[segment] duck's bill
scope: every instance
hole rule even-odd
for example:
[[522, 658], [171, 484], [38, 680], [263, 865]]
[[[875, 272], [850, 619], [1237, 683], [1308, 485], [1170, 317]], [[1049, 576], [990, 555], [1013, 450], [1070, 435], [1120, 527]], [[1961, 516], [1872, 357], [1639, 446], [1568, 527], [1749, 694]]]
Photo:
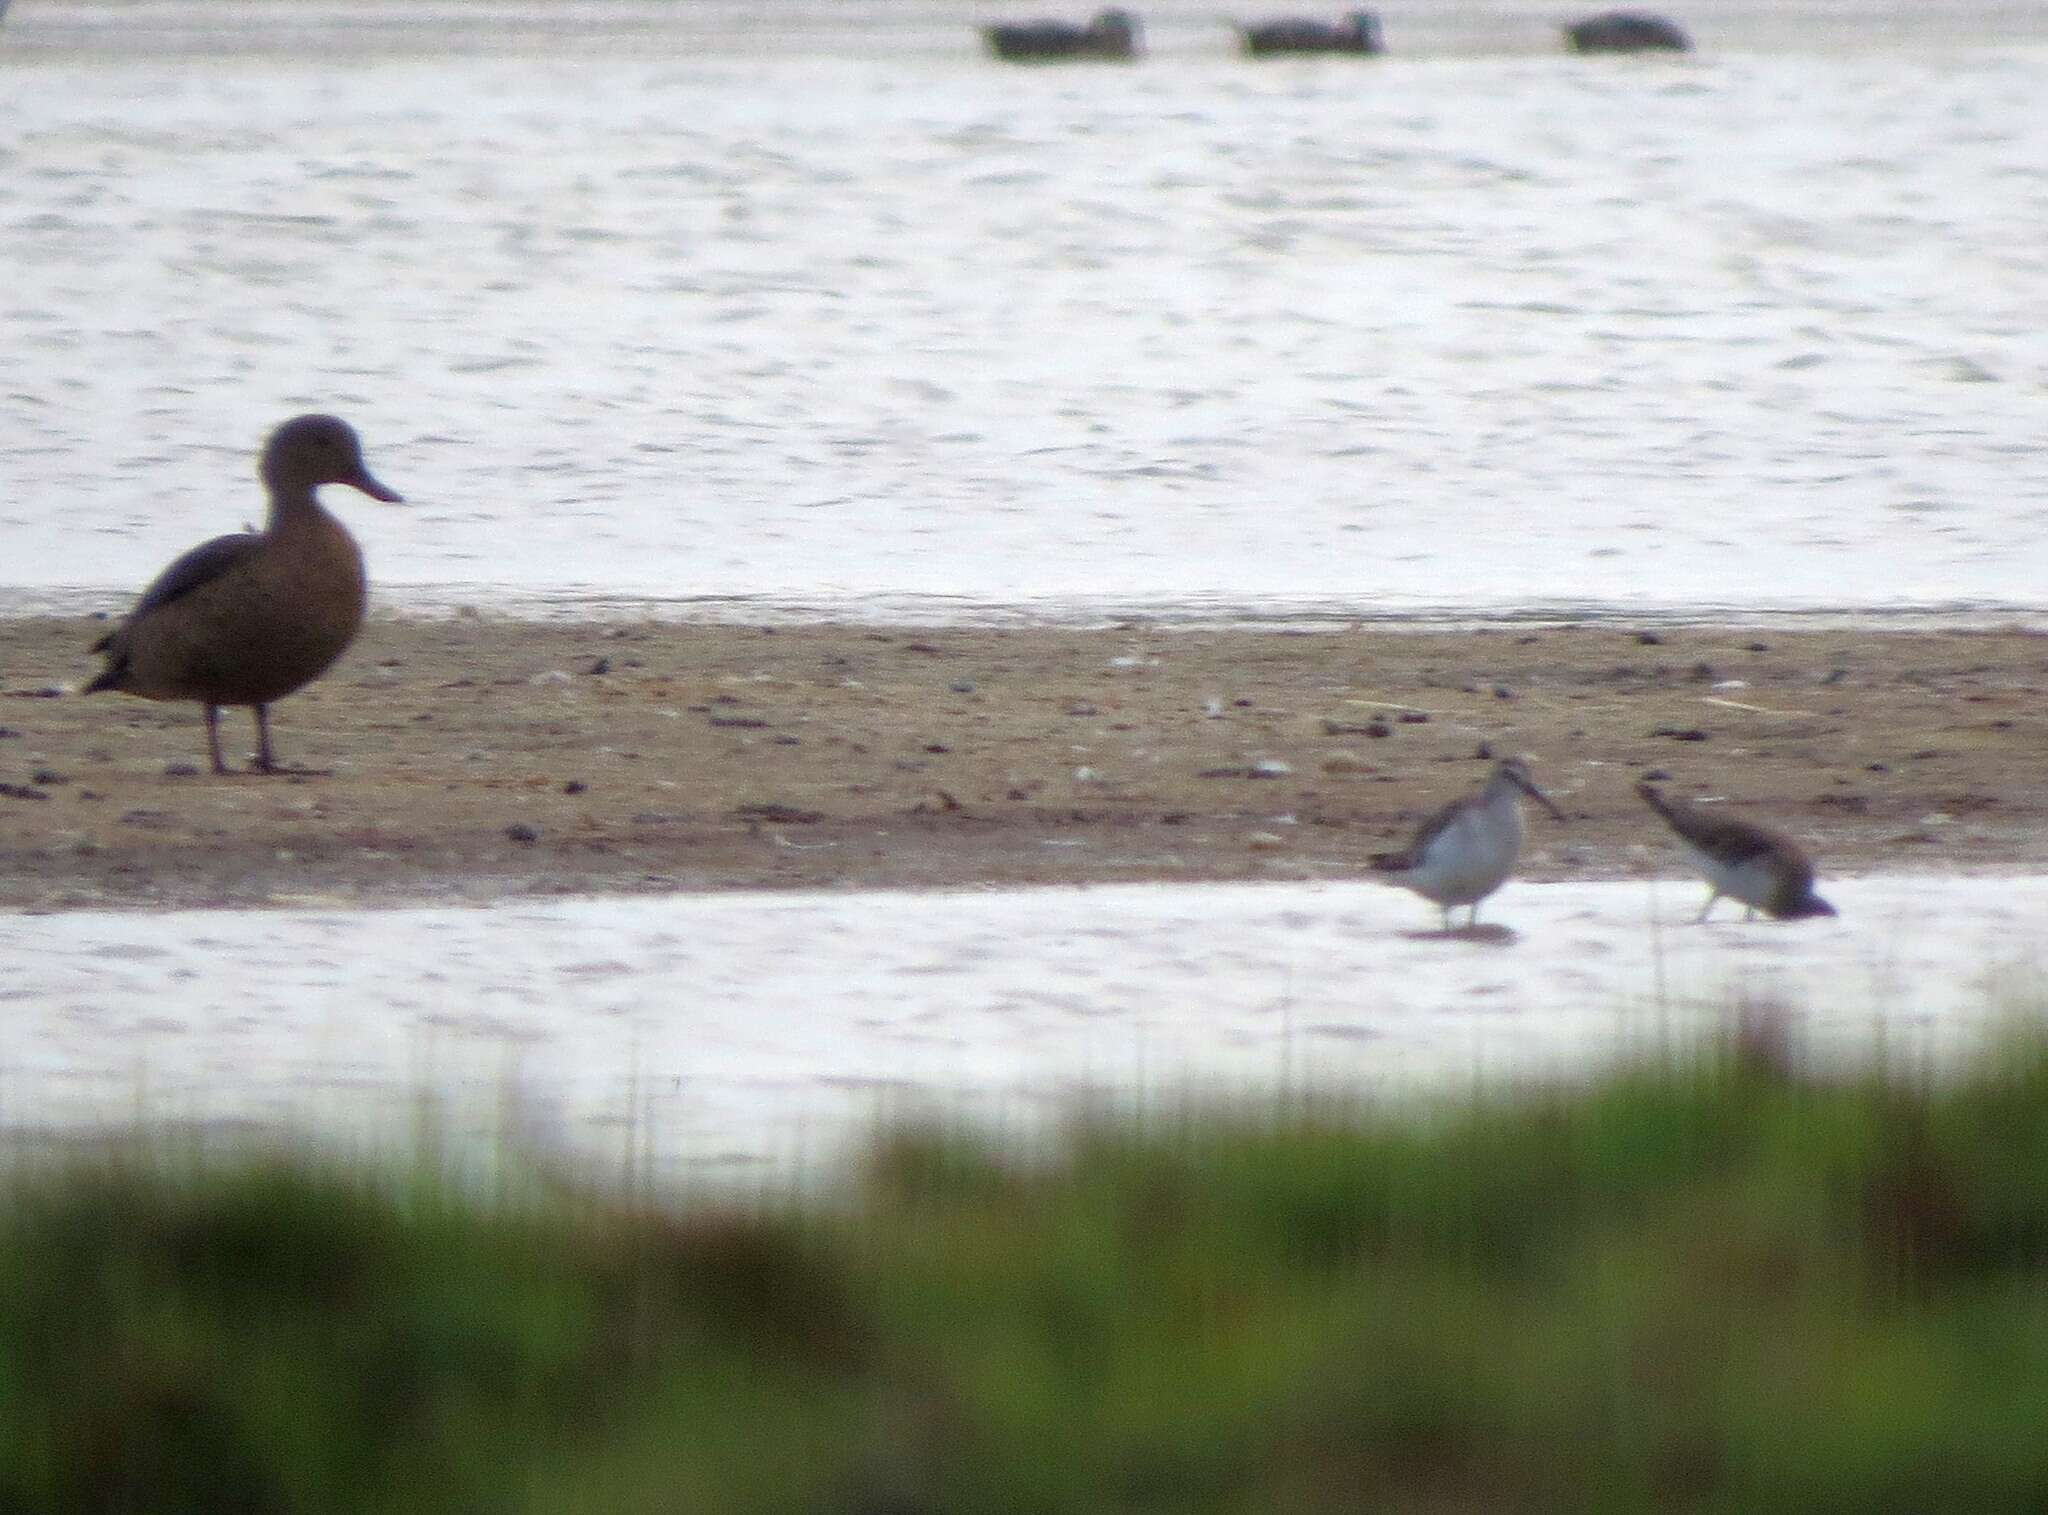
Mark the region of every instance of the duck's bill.
[[403, 496], [390, 489], [365, 471], [346, 481], [351, 485], [372, 498], [386, 503], [403, 503]]

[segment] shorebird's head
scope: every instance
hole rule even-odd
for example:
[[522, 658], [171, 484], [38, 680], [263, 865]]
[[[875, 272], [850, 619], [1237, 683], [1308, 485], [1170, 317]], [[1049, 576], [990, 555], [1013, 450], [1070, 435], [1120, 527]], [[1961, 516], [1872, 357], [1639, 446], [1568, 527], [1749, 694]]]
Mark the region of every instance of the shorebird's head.
[[261, 459], [261, 476], [273, 490], [308, 491], [321, 484], [344, 483], [379, 501], [398, 503], [403, 497], [374, 478], [366, 468], [357, 434], [347, 423], [332, 415], [302, 415], [279, 426], [270, 436]]
[[1504, 781], [1516, 787], [1539, 803], [1560, 822], [1567, 820], [1566, 815], [1536, 784], [1525, 761], [1519, 757], [1511, 757], [1500, 760], [1495, 769], [1495, 782]]

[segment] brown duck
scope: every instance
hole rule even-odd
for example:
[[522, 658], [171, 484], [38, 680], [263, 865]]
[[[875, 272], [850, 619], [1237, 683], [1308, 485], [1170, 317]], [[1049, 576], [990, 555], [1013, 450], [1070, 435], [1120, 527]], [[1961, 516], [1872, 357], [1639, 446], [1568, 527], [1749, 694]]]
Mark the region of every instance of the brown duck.
[[118, 628], [92, 646], [107, 662], [83, 691], [116, 690], [155, 700], [193, 700], [203, 706], [213, 772], [226, 774], [218, 734], [218, 710], [223, 705], [252, 706], [259, 740], [254, 772], [279, 773], [267, 723], [267, 706], [317, 678], [347, 650], [362, 624], [367, 594], [363, 560], [354, 538], [315, 498], [318, 485], [341, 482], [388, 503], [402, 500], [367, 471], [355, 431], [333, 416], [305, 415], [278, 426], [265, 446], [259, 470], [270, 498], [265, 529], [219, 536], [180, 556], [152, 583]]

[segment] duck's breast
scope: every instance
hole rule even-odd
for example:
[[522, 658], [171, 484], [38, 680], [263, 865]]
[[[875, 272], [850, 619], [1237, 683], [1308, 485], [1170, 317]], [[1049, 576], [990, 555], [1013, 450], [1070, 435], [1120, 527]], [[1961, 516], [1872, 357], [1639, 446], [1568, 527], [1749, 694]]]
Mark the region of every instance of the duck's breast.
[[[246, 613], [251, 625], [261, 622], [266, 646], [249, 661], [267, 687], [283, 686], [278, 693], [287, 693], [318, 676], [344, 653], [360, 630], [368, 598], [365, 567], [358, 545], [339, 521], [322, 510], [273, 534], [273, 549], [257, 563]], [[251, 703], [278, 696], [251, 696]]]

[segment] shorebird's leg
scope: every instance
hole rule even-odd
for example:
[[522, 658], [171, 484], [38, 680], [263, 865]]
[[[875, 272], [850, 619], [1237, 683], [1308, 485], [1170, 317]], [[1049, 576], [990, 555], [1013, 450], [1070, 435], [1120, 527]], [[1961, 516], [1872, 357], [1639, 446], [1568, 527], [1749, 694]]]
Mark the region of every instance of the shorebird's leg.
[[203, 703], [203, 710], [213, 773], [224, 776], [228, 771], [221, 752], [218, 729], [218, 707], [211, 703]]
[[267, 721], [267, 708], [265, 704], [259, 703], [253, 706], [254, 717], [259, 739], [258, 751], [254, 767], [257, 772], [272, 774], [278, 771]]
[[1752, 905], [1746, 905], [1744, 919], [1745, 923], [1752, 922], [1756, 919], [1757, 913], [1756, 908]]
[[1705, 923], [1713, 906], [1721, 896], [1719, 889], [1713, 889], [1696, 920], [1696, 923]]
[[1440, 908], [1441, 918], [1441, 928], [1445, 933], [1453, 930], [1452, 923], [1453, 906], [1443, 904]]

